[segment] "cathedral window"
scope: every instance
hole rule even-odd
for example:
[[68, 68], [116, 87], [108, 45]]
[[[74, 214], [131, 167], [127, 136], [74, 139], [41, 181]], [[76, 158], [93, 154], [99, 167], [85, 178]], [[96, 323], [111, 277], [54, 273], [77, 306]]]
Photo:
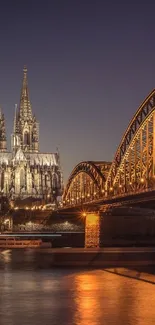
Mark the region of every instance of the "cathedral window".
[[49, 179], [47, 174], [45, 174], [45, 185], [47, 188], [48, 184]]
[[24, 136], [24, 145], [29, 145], [30, 143], [30, 137], [29, 132], [25, 131]]
[[25, 186], [25, 174], [23, 169], [21, 169], [20, 174], [20, 188], [26, 187]]
[[53, 173], [52, 178], [52, 186], [55, 190], [57, 188], [58, 182], [57, 176], [56, 173]]

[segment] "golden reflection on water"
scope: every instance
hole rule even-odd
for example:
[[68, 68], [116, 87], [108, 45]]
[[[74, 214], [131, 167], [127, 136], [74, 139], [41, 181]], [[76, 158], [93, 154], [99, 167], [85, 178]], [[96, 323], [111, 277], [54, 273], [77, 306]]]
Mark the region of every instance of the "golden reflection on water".
[[[134, 309], [136, 312], [136, 325], [141, 325], [146, 324], [153, 325], [155, 324], [155, 285], [139, 281], [136, 281], [135, 287], [136, 286], [135, 290], [136, 294], [136, 298], [134, 302]], [[144, 323], [142, 324], [142, 320], [144, 320]]]
[[[111, 275], [106, 272], [106, 282], [105, 279], [105, 272], [101, 271], [94, 271], [96, 272], [91, 272], [80, 274], [75, 275], [76, 296], [75, 301], [76, 307], [75, 324], [80, 325], [88, 325], [86, 324], [97, 325], [102, 321], [102, 325], [113, 319], [114, 312], [117, 315], [117, 310], [119, 303], [120, 281], [119, 276], [116, 282], [111, 281]], [[108, 305], [108, 314], [106, 311], [106, 305]], [[104, 310], [104, 316], [103, 313], [103, 308]]]
[[54, 324], [67, 325], [155, 325], [155, 285], [147, 283], [143, 281], [119, 275], [102, 270], [93, 270], [65, 269], [25, 270], [25, 265], [22, 270], [16, 269], [17, 257], [13, 256], [15, 269], [0, 269], [0, 325], [50, 325]]
[[[76, 290], [78, 291], [78, 295], [76, 295], [75, 301], [77, 308], [77, 312], [75, 316], [75, 320], [77, 325], [86, 324], [90, 321], [93, 322], [94, 325], [98, 323], [96, 316], [97, 313], [99, 316], [100, 310], [100, 301], [97, 296], [96, 298], [95, 296], [95, 292], [97, 288], [97, 277], [91, 274], [81, 274], [76, 276], [75, 280], [76, 286]], [[94, 295], [91, 295], [93, 291]]]
[[103, 271], [94, 271], [75, 275], [75, 292], [76, 290], [75, 303], [76, 307], [75, 320], [75, 325], [105, 325], [109, 324], [128, 325], [155, 325], [155, 286], [135, 279], [131, 279]]

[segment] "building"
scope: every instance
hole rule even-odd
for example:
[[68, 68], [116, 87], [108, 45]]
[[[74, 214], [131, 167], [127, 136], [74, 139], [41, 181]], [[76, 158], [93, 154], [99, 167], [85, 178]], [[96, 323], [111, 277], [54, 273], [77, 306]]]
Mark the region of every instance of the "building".
[[6, 196], [11, 199], [15, 199], [19, 198], [23, 199], [28, 197], [44, 199], [50, 202], [56, 202], [57, 198], [62, 195], [63, 185], [62, 174], [60, 164], [59, 153], [40, 153], [39, 148], [39, 124], [32, 112], [28, 89], [27, 74], [27, 69], [24, 67], [23, 74], [23, 79], [20, 99], [19, 108], [15, 107], [15, 112], [13, 130], [11, 137], [11, 151], [7, 151], [5, 124], [4, 114], [0, 113], [0, 191], [1, 195]]

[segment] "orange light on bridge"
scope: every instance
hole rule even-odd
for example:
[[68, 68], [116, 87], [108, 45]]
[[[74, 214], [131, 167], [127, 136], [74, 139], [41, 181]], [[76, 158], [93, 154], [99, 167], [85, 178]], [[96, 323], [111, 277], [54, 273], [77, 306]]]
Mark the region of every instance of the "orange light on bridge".
[[110, 191], [113, 191], [113, 187], [110, 187]]
[[98, 214], [94, 212], [88, 212], [86, 216], [85, 233], [85, 246], [86, 248], [95, 247], [99, 247], [100, 237], [100, 218]]
[[90, 226], [95, 225], [98, 223], [98, 215], [96, 214], [88, 214], [87, 217], [87, 221], [88, 225], [92, 225]]
[[141, 183], [144, 183], [144, 178], [141, 178], [140, 182], [141, 180]]

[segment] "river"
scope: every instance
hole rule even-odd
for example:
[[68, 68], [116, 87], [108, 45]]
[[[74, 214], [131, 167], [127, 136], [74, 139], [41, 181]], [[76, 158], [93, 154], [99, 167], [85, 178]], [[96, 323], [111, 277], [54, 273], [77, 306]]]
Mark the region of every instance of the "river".
[[28, 250], [24, 251], [16, 251], [6, 250], [0, 254], [0, 325], [99, 325], [111, 325], [115, 324], [122, 325], [148, 325], [155, 324], [155, 285], [139, 280], [129, 278], [110, 273], [101, 269], [95, 270], [67, 268], [57, 268], [41, 267], [36, 264], [33, 257], [33, 251]]

